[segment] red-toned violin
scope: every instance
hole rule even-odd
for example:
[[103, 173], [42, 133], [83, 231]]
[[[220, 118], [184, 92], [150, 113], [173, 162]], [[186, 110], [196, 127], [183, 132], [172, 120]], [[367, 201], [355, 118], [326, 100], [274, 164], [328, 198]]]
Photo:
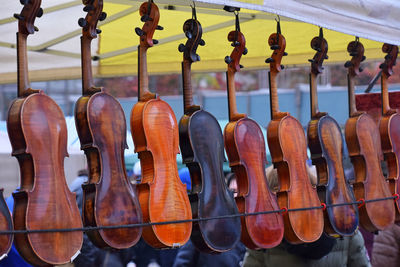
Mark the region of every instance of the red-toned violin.
[[[19, 21], [19, 29], [17, 34], [18, 78], [18, 97], [12, 104], [8, 113], [7, 128], [12, 148], [12, 155], [16, 157], [20, 166], [20, 175], [21, 179], [20, 188], [13, 194], [14, 200], [13, 218], [15, 230], [31, 230], [77, 228], [82, 227], [82, 223], [74, 194], [70, 192], [65, 180], [64, 167], [64, 159], [67, 155], [67, 130], [63, 112], [57, 104], [40, 90], [34, 90], [29, 87], [27, 60], [27, 37], [37, 29], [34, 25], [35, 18], [42, 15], [41, 0], [25, 1], [21, 14], [15, 15]], [[72, 232], [58, 232], [19, 234], [15, 234], [15, 246], [22, 257], [31, 264], [37, 266], [60, 265], [68, 262], [78, 253], [83, 241], [83, 234], [79, 231]]]
[[[356, 199], [363, 201], [382, 198], [390, 198], [392, 195], [381, 169], [381, 160], [383, 160], [383, 154], [381, 148], [381, 142], [378, 128], [371, 116], [366, 113], [357, 111], [355, 103], [354, 80], [360, 71], [360, 63], [365, 59], [363, 46], [358, 39], [349, 43], [347, 50], [352, 57], [351, 61], [347, 61], [345, 65], [348, 69], [348, 85], [349, 107], [349, 118], [346, 123], [345, 130], [345, 136], [350, 158], [354, 167], [355, 177], [355, 181], [353, 187]], [[365, 229], [371, 232], [375, 232], [379, 230], [383, 230], [393, 224], [395, 217], [395, 211], [393, 199], [387, 199], [378, 201], [362, 203], [359, 207], [359, 224]]]
[[[343, 163], [343, 139], [340, 127], [336, 121], [325, 112], [320, 112], [318, 108], [317, 83], [317, 77], [323, 70], [322, 63], [327, 57], [328, 45], [320, 28], [320, 35], [312, 39], [311, 43], [311, 47], [317, 51], [311, 62], [310, 85], [311, 121], [309, 122], [307, 135], [308, 137], [308, 146], [310, 150], [312, 162], [316, 166], [318, 179], [317, 191], [321, 202], [325, 203], [327, 207], [324, 213], [324, 231], [331, 235], [338, 234], [342, 236], [346, 236], [353, 235], [358, 226], [358, 210], [356, 205], [339, 205], [345, 203], [354, 203], [355, 201], [352, 190], [344, 174]], [[340, 204], [337, 206], [331, 207], [332, 203], [333, 205]]]
[[[316, 190], [311, 184], [308, 176], [306, 163], [307, 157], [307, 145], [304, 131], [299, 121], [286, 112], [280, 112], [277, 91], [277, 85], [276, 78], [278, 74], [282, 69], [281, 60], [285, 54], [286, 41], [280, 30], [278, 23], [278, 32], [270, 35], [268, 43], [273, 51], [272, 56], [265, 61], [270, 64], [270, 95], [271, 113], [272, 119], [267, 128], [267, 136], [269, 148], [274, 166], [277, 170], [278, 174], [280, 187], [277, 196], [280, 208], [293, 209], [313, 207], [317, 207], [321, 206]], [[296, 211], [289, 211], [283, 215], [285, 228], [284, 233], [285, 239], [289, 242], [295, 244], [299, 243], [316, 241], [321, 235], [323, 231], [324, 222], [322, 209], [315, 208], [306, 210]]]
[[[159, 222], [192, 219], [191, 209], [185, 185], [180, 180], [177, 169], [176, 155], [179, 151], [179, 135], [177, 122], [172, 109], [167, 103], [149, 91], [146, 56], [148, 48], [152, 47], [156, 42], [152, 39], [155, 29], [163, 29], [158, 25], [159, 17], [159, 9], [151, 0], [141, 5], [139, 11], [144, 24], [142, 29], [136, 28], [136, 32], [140, 38], [140, 43], [138, 51], [139, 79], [139, 90], [138, 101], [132, 109], [130, 118], [133, 141], [141, 163], [142, 180], [138, 187], [139, 199], [144, 222]], [[190, 237], [192, 229], [192, 222], [147, 226], [143, 228], [143, 239], [150, 245], [157, 248], [166, 248], [179, 247], [185, 244]]]
[[[241, 67], [239, 63], [240, 59], [243, 54], [247, 54], [247, 49], [245, 46], [245, 38], [238, 28], [234, 31], [231, 31], [228, 35], [228, 40], [233, 43], [234, 48], [230, 56], [226, 57], [225, 60], [228, 65], [227, 77], [229, 117], [229, 122], [226, 126], [224, 132], [225, 149], [226, 149], [231, 169], [237, 175], [238, 191], [238, 195], [235, 199], [240, 212], [243, 213], [249, 213], [280, 210], [275, 196], [269, 189], [265, 173], [266, 157], [265, 141], [261, 130], [258, 124], [244, 114], [239, 114], [237, 111], [235, 89], [235, 73], [239, 71]], [[284, 228], [282, 215], [279, 213], [270, 213], [268, 214], [263, 214], [241, 217], [242, 230], [241, 241], [248, 247], [252, 249], [270, 248], [279, 244], [283, 237]]]
[[[89, 169], [89, 181], [83, 185], [83, 221], [85, 226], [106, 226], [142, 223], [142, 216], [138, 198], [127, 177], [124, 160], [124, 151], [126, 147], [126, 121], [122, 107], [116, 99], [105, 92], [103, 88], [98, 88], [94, 86], [91, 61], [91, 40], [97, 37], [97, 21], [106, 19], [106, 13], [102, 12], [103, 0], [86, 1], [84, 9], [87, 13], [86, 19], [79, 19], [79, 24], [82, 28], [81, 46], [82, 66], [82, 96], [78, 100], [75, 107], [75, 117], [76, 127], [81, 144], [81, 148], [85, 153]], [[141, 235], [141, 228], [121, 228], [119, 229], [97, 230], [87, 232], [91, 241], [98, 247], [109, 247], [119, 249], [128, 248], [136, 244]]]
[[[382, 69], [381, 84], [382, 114], [379, 125], [379, 129], [381, 138], [381, 144], [388, 170], [387, 177], [390, 189], [392, 194], [399, 194], [400, 184], [400, 171], [399, 167], [400, 161], [400, 115], [389, 106], [389, 97], [387, 81], [393, 73], [393, 67], [396, 63], [398, 52], [398, 46], [387, 44], [383, 44], [382, 51], [386, 54], [384, 63], [379, 66]], [[396, 212], [396, 221], [400, 221], [400, 201], [398, 198], [395, 202]]]

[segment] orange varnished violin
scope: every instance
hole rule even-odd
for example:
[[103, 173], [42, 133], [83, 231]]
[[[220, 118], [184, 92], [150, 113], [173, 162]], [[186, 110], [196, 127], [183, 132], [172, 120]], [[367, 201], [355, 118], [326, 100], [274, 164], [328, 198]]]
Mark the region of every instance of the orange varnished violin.
[[[14, 200], [13, 218], [15, 230], [31, 230], [77, 228], [82, 227], [82, 222], [74, 194], [70, 192], [65, 180], [64, 167], [64, 159], [67, 155], [67, 130], [63, 112], [57, 104], [40, 90], [34, 90], [29, 87], [27, 60], [27, 37], [37, 29], [34, 25], [35, 18], [42, 15], [41, 0], [26, 1], [21, 14], [15, 15], [19, 20], [19, 29], [17, 34], [18, 78], [18, 97], [12, 104], [8, 113], [7, 128], [12, 148], [12, 155], [16, 157], [20, 166], [20, 188], [13, 194]], [[24, 259], [31, 264], [37, 266], [60, 265], [68, 262], [78, 253], [83, 241], [83, 234], [79, 231], [72, 232], [59, 232], [15, 234], [15, 243], [17, 250]]]
[[[180, 145], [183, 161], [188, 167], [190, 172], [192, 189], [189, 195], [189, 199], [191, 203], [193, 218], [204, 218], [227, 215], [232, 215], [238, 213], [232, 194], [227, 187], [223, 171], [224, 151], [224, 146], [222, 132], [217, 120], [209, 113], [193, 103], [191, 79], [191, 64], [201, 59], [196, 53], [198, 45], [206, 44], [201, 38], [202, 32], [201, 24], [196, 17], [195, 9], [193, 6], [193, 18], [185, 21], [183, 29], [188, 39], [185, 45], [181, 44], [178, 49], [183, 53], [182, 71], [184, 104], [184, 114], [179, 123], [179, 131]], [[240, 219], [237, 217], [194, 222], [191, 239], [196, 248], [203, 252], [211, 253], [228, 251], [240, 240]]]
[[[282, 70], [281, 60], [285, 53], [286, 42], [284, 37], [280, 32], [280, 28], [278, 23], [278, 32], [270, 35], [268, 42], [273, 52], [272, 56], [265, 61], [270, 64], [270, 93], [271, 113], [272, 119], [267, 128], [267, 136], [269, 148], [274, 166], [277, 170], [278, 174], [280, 187], [277, 196], [280, 208], [295, 209], [321, 206], [316, 190], [312, 185], [308, 177], [306, 162], [307, 158], [307, 147], [305, 133], [299, 121], [286, 112], [280, 112], [277, 91], [277, 84], [276, 80], [277, 74]], [[306, 242], [312, 242], [317, 240], [323, 232], [324, 222], [322, 209], [314, 209], [295, 211], [289, 211], [283, 215], [285, 228], [284, 233], [285, 239], [289, 242], [295, 244]]]
[[[9, 210], [3, 194], [3, 188], [1, 188], [0, 191], [0, 231], [13, 230], [13, 224], [11, 214]], [[4, 234], [0, 235], [0, 261], [6, 256], [10, 250], [13, 240], [14, 236], [11, 234]]]
[[[84, 9], [87, 13], [86, 19], [79, 19], [79, 24], [82, 28], [81, 46], [82, 66], [82, 96], [78, 100], [75, 107], [75, 121], [82, 148], [86, 154], [89, 171], [89, 181], [83, 185], [83, 221], [85, 226], [106, 226], [142, 223], [142, 216], [138, 198], [129, 181], [126, 174], [124, 159], [124, 150], [126, 146], [126, 121], [122, 107], [116, 99], [105, 92], [103, 88], [98, 88], [94, 86], [91, 61], [91, 40], [97, 37], [97, 21], [106, 19], [106, 13], [102, 12], [103, 0], [86, 1]], [[86, 232], [91, 240], [97, 247], [109, 247], [119, 249], [128, 248], [136, 244], [141, 235], [141, 228], [121, 228], [119, 229], [97, 230]]]
[[[239, 63], [242, 54], [247, 54], [247, 50], [245, 46], [245, 36], [237, 29], [228, 33], [228, 39], [234, 46], [232, 54], [224, 59], [228, 65], [227, 77], [229, 117], [229, 122], [226, 126], [224, 132], [225, 147], [228, 157], [231, 169], [237, 175], [238, 191], [238, 195], [235, 197], [236, 203], [241, 213], [247, 213], [280, 210], [275, 196], [270, 190], [268, 186], [265, 172], [266, 160], [266, 153], [264, 137], [260, 128], [256, 122], [245, 115], [237, 112], [235, 89], [235, 73], [239, 71], [241, 67]], [[284, 227], [281, 213], [270, 213], [241, 217], [242, 230], [241, 241], [250, 249], [270, 248], [279, 244], [283, 237]]]
[[[381, 148], [381, 142], [378, 128], [371, 116], [366, 113], [357, 111], [355, 103], [354, 83], [354, 79], [360, 72], [360, 64], [365, 58], [363, 45], [357, 40], [349, 43], [347, 50], [352, 57], [351, 61], [347, 61], [345, 65], [348, 69], [348, 86], [349, 108], [349, 118], [346, 123], [345, 130], [345, 136], [348, 149], [354, 169], [355, 175], [355, 181], [353, 185], [353, 189], [357, 200], [367, 200], [391, 197], [392, 195], [381, 169], [381, 160], [383, 160], [383, 156]], [[393, 223], [395, 218], [395, 214], [394, 203], [392, 199], [362, 203], [359, 208], [359, 224], [365, 229], [371, 232], [385, 229]]]
[[[317, 191], [321, 201], [327, 205], [324, 215], [324, 231], [328, 234], [333, 235], [338, 234], [342, 236], [353, 235], [358, 226], [358, 210], [356, 204], [350, 205], [339, 205], [345, 203], [351, 203], [355, 202], [354, 196], [351, 188], [344, 175], [343, 162], [343, 138], [340, 127], [336, 121], [325, 112], [319, 112], [318, 106], [317, 85], [317, 77], [323, 70], [322, 64], [323, 60], [327, 58], [328, 45], [320, 28], [320, 35], [312, 39], [311, 43], [311, 47], [317, 51], [311, 62], [310, 86], [311, 120], [308, 126], [308, 144], [311, 154], [311, 158], [313, 163], [316, 167], [318, 179]], [[332, 204], [340, 204], [331, 208]]]
[[[399, 194], [400, 180], [400, 171], [399, 167], [400, 161], [400, 115], [389, 106], [389, 98], [387, 80], [393, 73], [392, 67], [395, 65], [398, 53], [398, 46], [387, 44], [383, 44], [382, 51], [387, 54], [385, 57], [385, 62], [380, 65], [381, 70], [382, 69], [381, 83], [382, 115], [379, 125], [379, 129], [381, 138], [381, 144], [388, 170], [387, 177], [390, 189], [392, 194]], [[400, 201], [398, 198], [395, 203], [396, 211], [396, 221], [400, 221]]]
[[[192, 219], [191, 209], [185, 185], [180, 180], [177, 169], [176, 156], [179, 151], [179, 137], [177, 121], [171, 107], [164, 101], [149, 91], [146, 56], [148, 48], [157, 42], [151, 39], [156, 29], [163, 29], [158, 25], [159, 17], [159, 9], [151, 0], [141, 5], [139, 11], [144, 24], [142, 29], [136, 28], [136, 32], [140, 37], [140, 44], [138, 49], [139, 81], [139, 90], [138, 101], [132, 109], [130, 118], [133, 141], [141, 163], [142, 179], [137, 188], [144, 222], [160, 222], [178, 220]], [[150, 245], [157, 248], [165, 248], [178, 247], [184, 245], [190, 237], [192, 228], [192, 222], [174, 224], [156, 225], [143, 227], [143, 239]]]

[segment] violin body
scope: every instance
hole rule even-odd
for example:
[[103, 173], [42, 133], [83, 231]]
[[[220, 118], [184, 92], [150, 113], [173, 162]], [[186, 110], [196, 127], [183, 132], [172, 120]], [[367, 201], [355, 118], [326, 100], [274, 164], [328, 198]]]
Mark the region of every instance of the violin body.
[[[195, 111], [190, 114], [185, 114], [179, 122], [179, 133], [181, 150], [184, 163], [188, 166], [192, 180], [192, 191], [189, 197], [191, 203], [193, 218], [204, 218], [237, 214], [238, 210], [234, 202], [233, 196], [227, 187], [223, 172], [224, 150], [224, 143], [220, 127], [216, 119], [209, 113], [201, 109]], [[230, 250], [240, 239], [240, 218], [235, 218], [217, 219], [197, 222], [193, 223], [193, 227], [191, 239], [198, 249], [204, 252], [222, 252]]]
[[[176, 163], [176, 155], [179, 151], [179, 137], [177, 121], [171, 108], [168, 104], [157, 97], [158, 98], [137, 102], [131, 112], [131, 123], [132, 135], [135, 146], [135, 151], [138, 152], [141, 164], [142, 176], [141, 184], [137, 186], [140, 204], [143, 216], [143, 222], [157, 222], [192, 219], [191, 209], [185, 185], [180, 181]], [[143, 228], [143, 239], [150, 245], [157, 248], [176, 247], [184, 245], [190, 237], [192, 229], [192, 222], [185, 223], [147, 226]]]
[[[225, 128], [224, 133], [225, 145], [231, 168], [237, 177], [238, 189], [238, 195], [235, 199], [240, 213], [249, 213], [267, 211], [279, 210], [279, 208], [275, 195], [269, 190], [265, 173], [266, 160], [265, 145], [264, 137], [258, 124], [254, 121], [246, 117], [235, 121], [229, 122]], [[251, 216], [241, 217], [242, 231], [241, 240], [248, 248], [252, 249], [269, 248], [277, 246], [281, 241], [283, 237], [284, 227], [281, 213], [270, 213]]]
[[[388, 197], [392, 196], [387, 183], [383, 175], [380, 163], [383, 158], [381, 147], [381, 142], [378, 129], [372, 118], [367, 114], [361, 114], [361, 115], [350, 117], [346, 123], [345, 130], [346, 141], [350, 157], [353, 164], [356, 178], [353, 187], [356, 199], [363, 199], [367, 200], [371, 199]], [[379, 230], [384, 230], [394, 222], [395, 216], [394, 204], [392, 199], [381, 201], [369, 202], [359, 208], [359, 215], [360, 225], [365, 229], [371, 232], [375, 232]]]
[[358, 224], [358, 210], [356, 204], [341, 206], [330, 207], [328, 205], [355, 202], [354, 196], [351, 188], [344, 175], [343, 162], [343, 139], [340, 128], [336, 121], [328, 115], [311, 120], [308, 127], [308, 145], [311, 152], [313, 164], [316, 166], [319, 183], [317, 189], [320, 200], [328, 206], [324, 214], [324, 229], [326, 233], [331, 235], [338, 234], [342, 236], [347, 236], [352, 235], [357, 228]]
[[[318, 207], [321, 205], [316, 191], [310, 183], [306, 167], [307, 153], [307, 146], [303, 127], [293, 116], [287, 115], [281, 118], [273, 119], [269, 124], [267, 130], [267, 136], [269, 148], [274, 166], [277, 170], [280, 184], [280, 188], [277, 194], [278, 203], [281, 208], [293, 209], [311, 207]], [[294, 244], [305, 242], [314, 242], [322, 235], [324, 224], [322, 209], [310, 209], [310, 210], [286, 212], [283, 216], [285, 228], [284, 235], [287, 241]]]
[[[64, 173], [64, 157], [68, 156], [67, 149], [67, 130], [65, 121], [62, 111], [53, 100], [40, 91], [25, 97], [16, 99], [12, 104], [9, 110], [7, 124], [8, 131], [13, 151], [12, 155], [17, 158], [20, 166], [21, 180], [21, 185], [17, 192], [13, 193], [14, 201], [13, 217], [15, 230], [24, 230], [74, 228], [81, 228], [82, 224], [74, 193], [70, 192], [66, 183]], [[82, 231], [64, 232], [19, 234], [15, 235], [15, 244], [20, 254], [27, 262], [38, 266], [57, 265], [69, 262], [81, 247], [83, 239]]]
[[[102, 91], [91, 95], [82, 96], [77, 102], [75, 109], [76, 127], [81, 143], [81, 147], [85, 152], [89, 169], [89, 181], [83, 185], [83, 221], [85, 226], [105, 226], [134, 224], [141, 223], [142, 217], [138, 199], [127, 178], [124, 160], [124, 151], [126, 147], [126, 130], [125, 115], [117, 99]], [[119, 229], [97, 230], [87, 232], [90, 239], [97, 247], [110, 247], [119, 249], [128, 248], [136, 244], [141, 235], [141, 228], [121, 228]]]
[[[13, 224], [11, 215], [6, 202], [3, 195], [3, 189], [0, 189], [0, 230], [3, 231], [9, 230], [13, 230]], [[7, 255], [10, 250], [14, 238], [15, 237], [11, 234], [7, 235], [0, 235], [0, 258], [1, 258], [5, 255]]]

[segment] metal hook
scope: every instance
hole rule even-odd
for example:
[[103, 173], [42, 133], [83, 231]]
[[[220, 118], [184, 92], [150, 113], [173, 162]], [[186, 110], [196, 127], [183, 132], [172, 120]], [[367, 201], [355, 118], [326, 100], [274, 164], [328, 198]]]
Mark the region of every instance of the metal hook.
[[280, 20], [280, 16], [278, 14], [276, 19], [275, 17], [275, 21], [277, 22], [277, 31], [278, 35], [281, 34]]
[[193, 0], [191, 5], [190, 3], [190, 7], [192, 8], [192, 19], [196, 20], [197, 21], [196, 6], [194, 1]]
[[234, 12], [236, 19], [235, 18], [236, 22], [235, 24], [236, 28], [236, 31], [240, 32], [240, 28], [239, 17], [239, 11], [235, 10]]
[[359, 43], [359, 37], [357, 36], [355, 36], [355, 39], [356, 43]]
[[323, 38], [324, 34], [323, 36], [323, 28], [321, 27], [319, 27], [319, 38]]

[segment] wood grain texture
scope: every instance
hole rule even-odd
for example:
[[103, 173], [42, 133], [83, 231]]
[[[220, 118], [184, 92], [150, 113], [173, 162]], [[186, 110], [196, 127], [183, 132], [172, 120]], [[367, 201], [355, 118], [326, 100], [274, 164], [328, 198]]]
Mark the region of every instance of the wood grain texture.
[[[192, 188], [189, 198], [191, 202], [193, 218], [204, 218], [227, 215], [233, 215], [239, 213], [232, 194], [227, 187], [223, 171], [224, 151], [224, 146], [223, 137], [217, 120], [209, 113], [203, 110], [198, 110], [183, 116], [179, 123], [180, 146], [184, 163], [188, 166], [190, 172], [192, 183]], [[193, 228], [191, 236], [191, 240], [196, 247], [201, 251], [211, 253], [228, 251], [233, 248], [240, 239], [240, 233], [241, 229], [240, 218], [217, 219], [193, 223]]]
[[[312, 119], [309, 123], [308, 128], [308, 145], [311, 153], [312, 163], [316, 166], [318, 179], [317, 191], [321, 201], [327, 205], [356, 202], [351, 188], [344, 174], [343, 163], [343, 139], [339, 125], [332, 117], [326, 115], [319, 118]], [[331, 235], [338, 234], [342, 236], [348, 236], [353, 235], [358, 225], [358, 210], [357, 205], [349, 205], [332, 207], [328, 207], [324, 213], [324, 231]]]
[[[237, 121], [230, 122], [226, 125], [224, 133], [225, 146], [231, 168], [237, 177], [238, 189], [238, 195], [235, 199], [240, 212], [243, 213], [248, 213], [279, 210], [279, 208], [276, 197], [270, 190], [268, 186], [265, 173], [266, 157], [265, 141], [260, 128], [256, 122], [248, 118], [244, 118]], [[250, 249], [254, 249], [269, 248], [277, 246], [282, 241], [284, 229], [282, 214], [278, 213], [271, 213], [269, 214], [263, 214], [241, 217], [242, 229], [241, 241]]]
[[[139, 199], [143, 215], [143, 222], [159, 222], [175, 220], [183, 220], [192, 218], [190, 204], [186, 190], [186, 186], [179, 179], [176, 162], [176, 155], [179, 151], [179, 141], [178, 126], [173, 112], [170, 106], [165, 102], [158, 98], [136, 103], [131, 113], [131, 123], [132, 135], [135, 146], [135, 151], [139, 153], [142, 170], [142, 179], [141, 183], [138, 187]], [[192, 229], [192, 223], [188, 222], [178, 224], [156, 225], [144, 227], [142, 236], [147, 243], [154, 247], [160, 248], [177, 247], [184, 245], [190, 237]]]
[[[285, 207], [289, 209], [312, 207], [317, 207], [321, 205], [316, 191], [309, 181], [306, 164], [307, 156], [306, 152], [307, 148], [304, 131], [300, 123], [294, 117], [287, 115], [281, 119], [273, 120], [269, 123], [267, 130], [267, 135], [268, 143], [274, 165], [278, 172], [279, 182], [280, 187], [277, 196], [280, 208]], [[321, 236], [324, 226], [324, 222], [322, 209], [311, 209], [313, 210], [295, 211], [289, 212], [283, 215], [285, 227], [284, 235], [286, 240], [292, 243], [312, 242], [317, 240]]]
[[[126, 147], [126, 129], [125, 116], [122, 108], [117, 100], [105, 92], [99, 92], [89, 96], [83, 96], [77, 101], [75, 113], [78, 134], [81, 142], [81, 146], [87, 157], [89, 169], [89, 181], [83, 185], [83, 214], [85, 226], [104, 226], [134, 224], [143, 222], [138, 198], [131, 186], [126, 174], [124, 158], [124, 151]], [[109, 247], [119, 249], [128, 248], [136, 244], [141, 235], [141, 228], [122, 228], [117, 229], [89, 231], [88, 235], [93, 243], [99, 247]]]
[[[13, 230], [13, 224], [11, 214], [9, 210], [3, 194], [3, 188], [1, 188], [0, 191], [0, 230], [3, 231], [9, 230]], [[6, 235], [0, 235], [0, 257], [1, 257], [9, 252], [14, 239], [14, 235], [13, 234], [10, 234]]]
[[[73, 228], [83, 227], [74, 194], [70, 192], [66, 183], [64, 173], [64, 158], [67, 154], [67, 132], [65, 120], [62, 111], [51, 98], [41, 92], [32, 94], [25, 98], [20, 98], [14, 101], [10, 108], [7, 124], [9, 135], [13, 150], [13, 156], [17, 157], [20, 166], [21, 176], [21, 188], [13, 195], [15, 200], [13, 217], [15, 229], [20, 230]], [[29, 263], [42, 266], [63, 264], [70, 261], [71, 257], [81, 248], [83, 239], [82, 232], [67, 232], [20, 234], [15, 236], [15, 244], [21, 256]]]

